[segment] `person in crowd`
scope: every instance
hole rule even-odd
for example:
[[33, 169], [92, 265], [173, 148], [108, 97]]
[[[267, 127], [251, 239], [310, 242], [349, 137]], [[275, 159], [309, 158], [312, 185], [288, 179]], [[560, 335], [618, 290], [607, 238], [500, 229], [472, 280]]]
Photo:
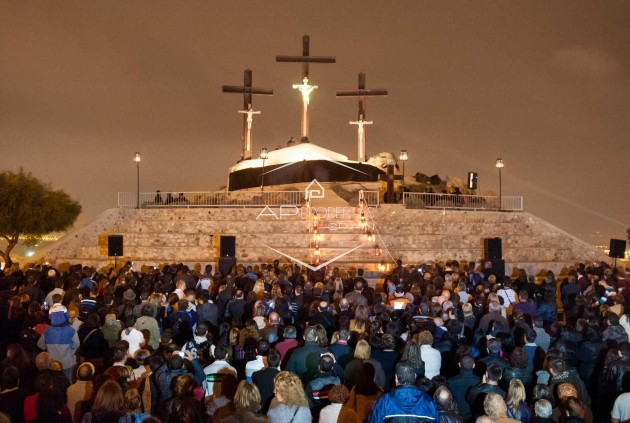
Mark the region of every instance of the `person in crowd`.
[[469, 389], [467, 396], [467, 400], [470, 406], [473, 417], [477, 417], [484, 414], [484, 403], [485, 397], [489, 394], [497, 394], [504, 398], [506, 397], [506, 392], [498, 386], [502, 376], [502, 370], [500, 366], [496, 364], [491, 364], [487, 369], [481, 383]]
[[480, 378], [472, 373], [475, 365], [473, 357], [468, 354], [464, 354], [459, 360], [459, 365], [460, 371], [459, 375], [449, 378], [447, 382], [448, 387], [452, 393], [457, 404], [459, 412], [467, 422], [472, 416], [469, 403], [466, 398], [466, 396], [469, 390], [480, 383]]
[[353, 409], [346, 405], [345, 405], [349, 397], [349, 392], [347, 387], [341, 383], [332, 387], [328, 393], [328, 397], [330, 404], [324, 407], [321, 411], [319, 417], [319, 423], [330, 423], [345, 422], [352, 423], [356, 421], [356, 414]]
[[247, 381], [241, 381], [238, 386], [234, 399], [235, 409], [234, 414], [221, 420], [221, 423], [264, 423], [269, 421], [268, 417], [257, 414], [261, 407], [261, 398], [260, 393], [255, 384]]
[[383, 369], [386, 379], [385, 389], [390, 390], [394, 385], [394, 381], [395, 365], [399, 360], [401, 356], [399, 352], [395, 350], [396, 346], [396, 342], [394, 336], [390, 334], [384, 334], [381, 338], [382, 343], [381, 345], [381, 349], [372, 349], [371, 354], [371, 358], [377, 361]]
[[439, 423], [464, 423], [465, 421], [463, 415], [459, 413], [457, 404], [451, 392], [446, 386], [442, 385], [437, 388], [433, 396], [434, 401], [437, 405], [439, 416]]
[[173, 379], [172, 386], [172, 392], [173, 396], [164, 404], [163, 423], [179, 423], [183, 422], [190, 423], [204, 423], [204, 410], [202, 397], [198, 397], [195, 391], [196, 383], [192, 375], [188, 374], [180, 374]]
[[103, 423], [108, 422], [125, 423], [128, 419], [127, 409], [122, 389], [120, 385], [112, 380], [108, 380], [98, 390], [91, 411], [86, 413], [82, 419], [82, 423]]
[[545, 399], [541, 399], [535, 402], [534, 408], [535, 416], [531, 421], [531, 423], [558, 423], [552, 419], [552, 403]]
[[518, 423], [519, 421], [512, 418], [507, 417], [507, 408], [506, 404], [504, 400], [499, 394], [490, 393], [486, 395], [483, 403], [484, 409], [488, 417], [492, 418], [495, 423]]
[[[45, 266], [0, 276], [0, 358], [0, 370], [10, 386], [18, 369], [18, 391], [10, 387], [0, 393], [0, 399], [12, 398], [22, 387], [30, 391], [17, 401], [26, 421], [79, 421], [95, 402], [100, 386], [109, 379], [128, 397], [125, 413], [131, 419], [147, 418], [174, 419], [181, 407], [208, 403], [207, 413], [217, 422], [236, 413], [235, 397], [237, 384], [248, 376], [259, 389], [261, 412], [266, 415], [283, 402], [274, 394], [276, 377], [283, 371], [294, 371], [301, 379], [302, 395], [315, 400], [315, 385], [322, 380], [321, 354], [334, 360], [331, 376], [339, 378], [350, 391], [346, 407], [354, 411], [356, 423], [366, 420], [383, 392], [411, 391], [396, 382], [396, 364], [402, 360], [413, 368], [418, 386], [435, 398], [441, 420], [471, 419], [484, 414], [483, 401], [488, 393], [506, 394], [506, 416], [525, 422], [524, 410], [543, 398], [555, 405], [551, 418], [575, 423], [624, 419], [630, 345], [627, 341], [630, 289], [626, 270], [599, 263], [578, 264], [562, 270], [557, 279], [551, 271], [541, 285], [520, 270], [514, 282], [494, 274], [492, 267], [475, 273], [475, 263], [462, 266], [455, 261], [398, 265], [387, 277], [382, 289], [352, 269], [328, 268], [314, 272], [279, 263], [236, 267], [224, 274], [211, 275], [212, 268], [199, 277], [183, 263], [133, 270], [129, 262], [120, 269], [95, 269], [88, 265], [73, 265], [56, 270]], [[175, 398], [174, 382], [187, 374], [193, 382]], [[552, 311], [563, 300], [565, 323], [553, 320]], [[301, 402], [287, 399], [284, 405], [305, 418], [312, 418], [294, 406]], [[14, 414], [13, 401], [4, 401], [0, 413]], [[257, 348], [265, 342], [273, 347], [266, 356]], [[332, 407], [339, 417], [344, 410], [337, 405]], [[245, 302], [240, 316], [240, 291]], [[593, 419], [588, 394], [593, 395]], [[135, 407], [135, 388], [141, 403]], [[253, 320], [257, 308], [263, 313]], [[476, 396], [469, 404], [466, 395]], [[56, 336], [68, 333], [68, 340]]]
[[526, 390], [522, 380], [515, 378], [509, 381], [509, 387], [506, 400], [507, 410], [507, 417], [521, 422], [522, 423], [529, 423], [534, 416], [526, 402]]
[[374, 382], [374, 377], [375, 373], [374, 366], [368, 362], [362, 364], [362, 370], [359, 376], [358, 382], [351, 388], [348, 400], [347, 405], [351, 407], [355, 413], [356, 417], [356, 423], [361, 423], [368, 418], [369, 414], [375, 403], [383, 393], [383, 389]]
[[418, 343], [421, 347], [421, 355], [425, 370], [425, 376], [430, 379], [440, 374], [440, 372], [442, 361], [442, 357], [439, 351], [433, 347], [433, 335], [428, 331], [422, 331], [418, 337]]
[[80, 409], [81, 403], [91, 398], [93, 391], [93, 378], [95, 374], [95, 368], [92, 363], [86, 361], [78, 366], [76, 373], [77, 377], [76, 382], [67, 388], [67, 406], [73, 417], [73, 421], [79, 421]]
[[364, 363], [369, 362], [373, 366], [375, 373], [375, 383], [382, 388], [384, 388], [386, 384], [386, 376], [380, 363], [370, 357], [371, 353], [371, 348], [368, 342], [364, 340], [360, 340], [355, 347], [354, 355], [354, 359], [347, 364], [344, 370], [346, 386], [351, 387], [357, 382]]
[[416, 379], [415, 369], [406, 362], [402, 361], [397, 364], [396, 368], [395, 381], [397, 388], [382, 395], [374, 405], [368, 419], [368, 423], [379, 423], [387, 421], [395, 416], [405, 415], [411, 417], [422, 418], [431, 421], [437, 421], [439, 416], [437, 407], [433, 399], [414, 386]]
[[261, 410], [264, 415], [267, 412], [272, 399], [273, 399], [274, 381], [275, 376], [280, 372], [279, 368], [280, 364], [280, 354], [275, 348], [269, 351], [267, 358], [268, 366], [257, 371], [252, 374], [252, 380], [260, 392], [261, 398]]
[[275, 404], [272, 403], [271, 407], [267, 414], [271, 423], [284, 423], [288, 422], [301, 423], [309, 423], [313, 420], [309, 407], [308, 400], [305, 394], [304, 387], [299, 377], [295, 373], [288, 371], [281, 371], [274, 379]]
[[24, 422], [24, 402], [29, 394], [27, 390], [19, 387], [20, 376], [19, 369], [16, 367], [11, 366], [4, 369], [0, 378], [0, 411], [4, 412], [9, 417], [11, 422]]
[[304, 332], [304, 338], [305, 342], [303, 346], [298, 348], [294, 349], [290, 357], [286, 366], [286, 370], [296, 373], [301, 378], [306, 381], [311, 380], [316, 373], [319, 363], [319, 356], [327, 351], [317, 344], [318, 334], [316, 328], [309, 326]]
[[142, 403], [140, 395], [137, 389], [133, 388], [126, 391], [124, 395], [125, 403], [131, 419], [134, 423], [142, 422], [146, 419], [151, 417], [150, 414], [142, 411]]
[[203, 384], [205, 389], [206, 395], [208, 398], [221, 395], [221, 384], [223, 379], [226, 375], [230, 374], [236, 378], [237, 376], [237, 370], [227, 362], [227, 350], [223, 345], [218, 345], [215, 349], [215, 361], [211, 364], [204, 368], [205, 379]]
[[334, 374], [334, 367], [335, 361], [334, 356], [330, 353], [326, 353], [320, 357], [317, 375], [306, 384], [305, 390], [312, 416], [317, 420], [320, 412], [322, 408], [330, 404], [328, 397], [329, 392], [332, 387], [341, 383], [340, 378]]
[[50, 309], [49, 313], [51, 324], [43, 333], [38, 342], [38, 347], [42, 350], [47, 350], [53, 360], [61, 362], [63, 373], [69, 381], [72, 377], [72, 369], [76, 362], [76, 351], [80, 345], [79, 337], [76, 330], [70, 325], [67, 308], [56, 302]]

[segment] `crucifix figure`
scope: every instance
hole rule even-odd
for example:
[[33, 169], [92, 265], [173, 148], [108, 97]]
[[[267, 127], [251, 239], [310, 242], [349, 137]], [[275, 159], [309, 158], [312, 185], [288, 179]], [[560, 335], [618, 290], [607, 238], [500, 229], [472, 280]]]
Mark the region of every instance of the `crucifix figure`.
[[362, 162], [366, 160], [365, 143], [365, 125], [373, 124], [373, 121], [365, 121], [365, 104], [367, 96], [383, 96], [388, 94], [388, 91], [383, 89], [371, 89], [369, 90], [365, 88], [366, 82], [365, 73], [359, 73], [358, 80], [358, 90], [354, 91], [337, 91], [336, 96], [339, 97], [358, 97], [358, 120], [348, 122], [352, 124], [358, 125], [358, 161]]
[[251, 144], [252, 140], [251, 131], [253, 120], [253, 116], [254, 114], [258, 115], [262, 113], [259, 111], [254, 111], [250, 103], [247, 110], [240, 110], [237, 112], [246, 115], [246, 122], [247, 130], [244, 134], [245, 143], [244, 144], [244, 152], [247, 151], [249, 152], [249, 158], [251, 158], [252, 146]]
[[365, 130], [364, 126], [373, 124], [373, 121], [367, 121], [363, 120], [363, 116], [361, 114], [358, 121], [351, 121], [348, 123], [359, 126], [358, 127], [358, 161], [365, 161], [365, 155], [366, 157], [365, 148]]
[[256, 88], [252, 87], [252, 72], [249, 68], [244, 71], [244, 82], [243, 86], [223, 86], [223, 92], [232, 93], [242, 93], [244, 96], [244, 110], [240, 110], [237, 112], [243, 114], [243, 150], [242, 157], [244, 160], [251, 159], [252, 155], [252, 131], [253, 115], [262, 113], [259, 111], [254, 111], [252, 107], [252, 95], [273, 95], [273, 89], [268, 89]]
[[302, 56], [276, 56], [276, 62], [285, 62], [302, 63], [302, 84], [294, 84], [292, 88], [300, 90], [302, 97], [302, 107], [301, 130], [301, 142], [308, 142], [309, 125], [308, 114], [308, 108], [310, 95], [314, 89], [319, 88], [315, 85], [309, 85], [309, 63], [336, 63], [335, 57], [327, 56], [310, 56], [309, 35], [303, 36], [303, 49]]

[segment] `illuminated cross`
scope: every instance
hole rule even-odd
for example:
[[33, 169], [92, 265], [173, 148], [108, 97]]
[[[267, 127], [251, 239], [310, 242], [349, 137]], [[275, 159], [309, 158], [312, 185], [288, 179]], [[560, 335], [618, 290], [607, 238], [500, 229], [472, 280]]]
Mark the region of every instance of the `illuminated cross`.
[[260, 114], [260, 111], [254, 111], [252, 108], [252, 95], [273, 95], [273, 89], [268, 89], [256, 88], [252, 87], [252, 72], [249, 68], [244, 71], [244, 82], [243, 86], [223, 86], [223, 92], [232, 93], [242, 93], [244, 96], [244, 104], [243, 109], [237, 112], [243, 114], [243, 159], [251, 159], [252, 155], [252, 132], [253, 114]]
[[311, 93], [313, 90], [318, 88], [318, 86], [314, 85], [309, 85], [308, 83], [308, 79], [306, 76], [304, 79], [303, 77], [303, 82], [301, 85], [297, 84], [293, 84], [293, 89], [297, 89], [301, 92], [303, 100], [303, 102], [307, 107], [309, 103], [309, 98]]
[[309, 125], [308, 114], [309, 97], [312, 91], [317, 88], [317, 86], [309, 84], [309, 63], [335, 63], [336, 61], [335, 57], [327, 56], [310, 56], [309, 35], [303, 35], [303, 49], [302, 56], [284, 56], [280, 55], [276, 57], [276, 62], [281, 62], [302, 63], [302, 85], [297, 84], [293, 85], [293, 89], [299, 89], [302, 95], [302, 108], [301, 131], [301, 142], [308, 142]]
[[246, 116], [247, 132], [248, 133], [244, 134], [246, 142], [244, 146], [244, 151], [249, 151], [251, 156], [252, 147], [251, 142], [252, 138], [251, 135], [251, 131], [253, 120], [253, 116], [254, 114], [258, 115], [262, 113], [259, 111], [254, 111], [250, 103], [247, 110], [239, 110], [238, 113], [245, 114]]
[[359, 121], [351, 121], [348, 123], [358, 126], [358, 161], [365, 161], [365, 130], [364, 126], [373, 124], [373, 121], [367, 121], [363, 120], [363, 116], [359, 116]]
[[358, 161], [366, 161], [365, 144], [365, 130], [364, 125], [371, 124], [374, 122], [364, 120], [366, 116], [365, 109], [366, 96], [384, 96], [388, 94], [388, 91], [383, 89], [365, 89], [366, 81], [365, 73], [359, 73], [358, 78], [358, 90], [352, 91], [337, 91], [336, 96], [339, 97], [354, 97], [358, 98], [358, 121], [350, 121], [350, 124], [354, 124], [358, 125]]

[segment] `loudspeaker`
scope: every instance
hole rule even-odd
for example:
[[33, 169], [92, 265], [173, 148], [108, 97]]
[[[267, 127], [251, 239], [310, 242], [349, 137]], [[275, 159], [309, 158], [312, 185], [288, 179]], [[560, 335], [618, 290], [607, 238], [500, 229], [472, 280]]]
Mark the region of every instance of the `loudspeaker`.
[[119, 257], [123, 256], [123, 235], [109, 235], [108, 238], [108, 256], [112, 256]]
[[470, 172], [468, 173], [468, 177], [467, 188], [470, 189], [477, 189], [478, 185], [478, 173], [476, 172]]
[[615, 239], [610, 239], [609, 257], [614, 258], [625, 258], [626, 242], [625, 240]]
[[219, 260], [218, 265], [220, 273], [225, 277], [236, 265], [236, 258], [234, 257], [220, 257]]
[[493, 259], [492, 262], [492, 274], [496, 275], [497, 281], [498, 282], [502, 282], [503, 278], [505, 275], [505, 261], [502, 259]]
[[502, 240], [498, 236], [494, 238], [484, 238], [484, 259], [487, 260], [502, 259]]
[[235, 257], [235, 246], [236, 236], [220, 236], [220, 257]]

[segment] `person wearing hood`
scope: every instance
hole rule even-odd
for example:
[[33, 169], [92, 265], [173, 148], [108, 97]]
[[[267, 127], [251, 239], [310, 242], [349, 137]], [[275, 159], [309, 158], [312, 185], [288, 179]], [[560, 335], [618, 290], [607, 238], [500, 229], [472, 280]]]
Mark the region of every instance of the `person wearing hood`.
[[80, 344], [77, 332], [69, 323], [68, 313], [67, 308], [56, 302], [50, 310], [50, 318], [51, 324], [44, 332], [38, 341], [38, 347], [42, 350], [46, 350], [52, 359], [61, 362], [63, 374], [70, 380], [72, 379], [72, 369], [76, 362], [76, 357], [75, 352], [79, 348]]
[[400, 361], [396, 367], [395, 378], [396, 388], [382, 395], [375, 404], [368, 418], [368, 423], [394, 422], [398, 420], [402, 421], [406, 421], [410, 419], [421, 419], [425, 421], [430, 421], [437, 422], [438, 418], [438, 410], [436, 405], [432, 398], [415, 387], [416, 374], [413, 367], [404, 361]]

